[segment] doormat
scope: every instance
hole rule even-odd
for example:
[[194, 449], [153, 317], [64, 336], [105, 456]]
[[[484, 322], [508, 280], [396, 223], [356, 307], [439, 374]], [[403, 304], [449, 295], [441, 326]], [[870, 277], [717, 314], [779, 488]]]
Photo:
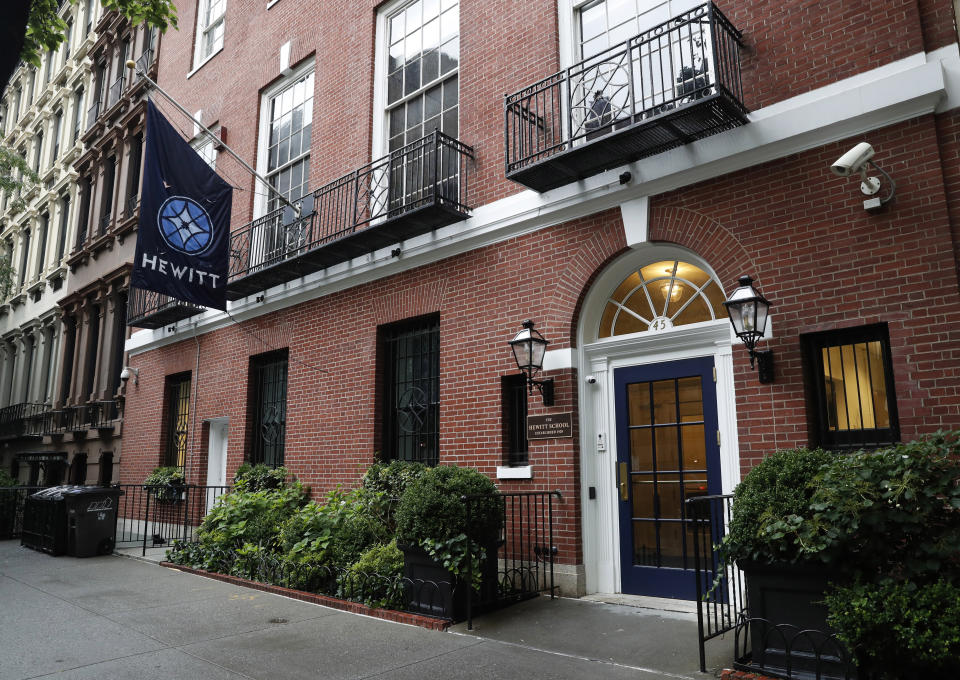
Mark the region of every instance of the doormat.
[[159, 562], [161, 566], [265, 592], [279, 595], [348, 612], [416, 626], [427, 629], [441, 631], [447, 630], [452, 623], [448, 620], [400, 611], [370, 607], [364, 604], [336, 598], [255, 581], [240, 577], [212, 572], [167, 562]]

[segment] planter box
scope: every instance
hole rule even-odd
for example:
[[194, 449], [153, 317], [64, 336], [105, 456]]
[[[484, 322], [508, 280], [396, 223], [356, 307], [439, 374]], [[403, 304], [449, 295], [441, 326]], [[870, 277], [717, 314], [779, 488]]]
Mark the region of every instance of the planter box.
[[[472, 590], [468, 584], [454, 575], [418, 546], [399, 546], [404, 556], [405, 597], [408, 611], [459, 621], [467, 619], [467, 606]], [[487, 550], [487, 557], [482, 564], [483, 577], [479, 595], [475, 595], [475, 606], [481, 606], [496, 599], [497, 583], [497, 548], [493, 547]]]
[[[742, 561], [739, 565], [745, 575], [750, 619], [763, 619], [750, 624], [750, 641], [752, 652], [751, 666], [784, 675], [789, 665], [792, 678], [816, 678], [818, 669], [823, 680], [844, 680], [847, 667], [843, 660], [845, 652], [840, 642], [830, 638], [834, 633], [827, 624], [827, 609], [823, 599], [828, 582], [834, 578], [833, 573], [821, 567], [789, 564], [768, 564]], [[801, 635], [801, 631], [811, 631]]]

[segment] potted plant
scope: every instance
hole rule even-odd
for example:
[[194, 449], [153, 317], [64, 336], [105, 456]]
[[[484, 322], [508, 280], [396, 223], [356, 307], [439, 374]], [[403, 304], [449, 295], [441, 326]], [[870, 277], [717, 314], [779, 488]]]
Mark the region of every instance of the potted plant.
[[489, 478], [472, 468], [439, 466], [427, 470], [406, 487], [396, 510], [398, 544], [404, 555], [404, 569], [409, 607], [414, 610], [457, 620], [465, 618], [467, 601], [473, 591], [479, 591], [482, 601], [495, 592], [497, 577], [497, 551], [501, 527], [501, 508], [496, 487]]
[[163, 503], [173, 503], [178, 502], [182, 499], [185, 480], [183, 469], [177, 466], [156, 467], [144, 481], [144, 485], [151, 488], [155, 493], [156, 501]]

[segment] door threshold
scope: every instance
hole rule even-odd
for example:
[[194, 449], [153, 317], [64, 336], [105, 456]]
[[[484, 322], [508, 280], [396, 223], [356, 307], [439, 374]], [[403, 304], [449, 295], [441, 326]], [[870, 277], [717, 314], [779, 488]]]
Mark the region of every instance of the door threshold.
[[697, 610], [696, 601], [664, 598], [616, 593], [595, 593], [583, 596], [582, 600], [629, 606], [656, 610], [696, 614]]

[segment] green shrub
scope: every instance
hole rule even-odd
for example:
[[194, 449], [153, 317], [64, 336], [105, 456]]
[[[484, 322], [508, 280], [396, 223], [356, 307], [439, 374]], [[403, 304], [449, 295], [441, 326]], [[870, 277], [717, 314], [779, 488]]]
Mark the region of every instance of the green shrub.
[[858, 649], [861, 669], [872, 673], [879, 678], [960, 677], [960, 586], [943, 580], [918, 586], [910, 581], [878, 584], [857, 582], [853, 585], [833, 588], [825, 597], [829, 612], [828, 621], [840, 638], [852, 649]]
[[946, 574], [950, 579], [960, 579], [960, 452], [956, 434], [939, 433], [924, 440], [902, 444], [875, 452], [863, 452], [840, 458], [830, 465], [819, 478], [810, 501], [810, 514], [795, 534], [808, 559], [819, 559], [852, 576], [873, 580], [908, 580], [926, 583]]
[[404, 604], [403, 584], [402, 579], [404, 562], [402, 554], [394, 540], [387, 544], [374, 546], [363, 553], [357, 561], [352, 564], [340, 578], [338, 585], [338, 596], [362, 602], [371, 607], [401, 609]]
[[[430, 469], [409, 485], [402, 496], [396, 512], [398, 542], [421, 547], [456, 576], [466, 574], [469, 569], [474, 578], [474, 587], [478, 586], [481, 575], [480, 565], [489, 549], [499, 540], [501, 509], [496, 487], [489, 478], [472, 468], [439, 466]], [[483, 495], [470, 503], [471, 514], [469, 523], [467, 517], [467, 504], [462, 498], [470, 495]], [[468, 549], [472, 560], [467, 562]]]
[[284, 466], [272, 468], [262, 463], [255, 465], [246, 462], [239, 466], [234, 478], [234, 489], [242, 491], [258, 491], [268, 489], [274, 489], [282, 487], [285, 483], [288, 472]]
[[362, 487], [367, 490], [374, 493], [381, 493], [388, 499], [400, 499], [409, 484], [422, 476], [429, 468], [423, 463], [394, 460], [388, 463], [377, 462], [372, 465], [363, 476]]
[[779, 451], [767, 457], [751, 470], [734, 491], [733, 516], [723, 547], [727, 557], [737, 560], [756, 560], [766, 562], [794, 562], [802, 558], [802, 546], [788, 534], [797, 529], [805, 517], [809, 516], [809, 502], [815, 490], [815, 479], [826, 465], [836, 460], [837, 455], [823, 450], [800, 449]]
[[0, 470], [0, 487], [12, 487], [18, 485], [18, 480], [9, 475], [5, 470]]
[[238, 550], [246, 544], [260, 547], [269, 552], [274, 552], [280, 547], [280, 531], [285, 522], [305, 504], [306, 496], [301, 485], [297, 481], [288, 487], [253, 492], [249, 491], [232, 492], [221, 497], [204, 519], [198, 532], [198, 539], [203, 548], [212, 555], [231, 550]]
[[144, 485], [149, 486], [171, 486], [184, 485], [185, 479], [183, 468], [176, 466], [167, 466], [165, 467], [157, 467], [148, 475], [144, 481]]

